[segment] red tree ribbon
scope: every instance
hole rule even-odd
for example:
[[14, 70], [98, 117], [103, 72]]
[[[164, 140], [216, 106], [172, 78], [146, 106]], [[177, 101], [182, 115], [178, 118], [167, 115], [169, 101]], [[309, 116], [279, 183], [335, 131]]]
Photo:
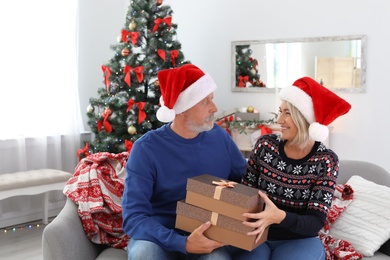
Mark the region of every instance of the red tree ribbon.
[[164, 22], [165, 23], [167, 24], [169, 28], [170, 28], [172, 20], [172, 17], [164, 17], [166, 18], [161, 19], [163, 18], [158, 18], [153, 22], [155, 23], [152, 31], [155, 32], [157, 31], [160, 24]]
[[79, 159], [79, 161], [82, 159], [81, 156], [83, 153], [85, 156], [86, 157], [90, 155], [88, 151], [89, 147], [89, 145], [87, 141], [83, 149], [80, 149], [78, 150], [76, 155]]
[[124, 79], [128, 86], [131, 86], [131, 77], [130, 73], [132, 69], [135, 74], [136, 74], [137, 79], [139, 83], [142, 82], [143, 78], [143, 73], [142, 73], [144, 68], [143, 66], [139, 66], [133, 69], [132, 68], [131, 66], [126, 65], [124, 68], [125, 77]]
[[142, 73], [144, 68], [143, 66], [139, 66], [133, 69], [133, 70], [135, 73], [139, 83], [142, 82], [143, 78], [143, 73]]
[[130, 36], [131, 41], [133, 45], [137, 45], [136, 44], [138, 40], [139, 34], [139, 32], [131, 32], [123, 29], [121, 33], [121, 38], [122, 42], [127, 43], [128, 41], [128, 36]]
[[146, 116], [146, 111], [145, 113], [144, 108], [146, 104], [146, 102], [138, 102], [137, 105], [139, 110], [138, 119], [138, 124], [142, 123], [145, 120]]
[[127, 114], [129, 110], [130, 111], [135, 103], [136, 102], [132, 99], [129, 99], [127, 103], [127, 108], [126, 112]]
[[243, 86], [244, 88], [249, 79], [249, 76], [239, 76], [239, 87], [243, 88]]
[[130, 153], [131, 150], [133, 146], [133, 142], [129, 141], [130, 140], [125, 140], [125, 147], [128, 153]]
[[138, 124], [142, 123], [145, 120], [146, 116], [146, 111], [145, 113], [144, 108], [146, 104], [146, 102], [136, 102], [132, 99], [129, 99], [127, 103], [127, 108], [126, 113], [131, 110], [134, 104], [138, 104], [137, 105], [139, 111], [138, 118]]
[[166, 59], [166, 52], [164, 50], [160, 49], [158, 49], [157, 52], [160, 57], [165, 61]]
[[131, 86], [131, 79], [130, 72], [132, 68], [131, 66], [126, 65], [124, 68], [125, 77], [124, 80], [127, 84], [129, 86]]
[[176, 68], [176, 57], [177, 59], [179, 54], [178, 50], [172, 50], [171, 53], [171, 60], [174, 68], [175, 66]]
[[112, 127], [108, 120], [108, 118], [111, 114], [112, 113], [107, 113], [105, 110], [103, 113], [103, 126], [105, 130], [107, 133], [111, 133], [112, 131]]
[[109, 78], [111, 74], [111, 71], [109, 67], [107, 66], [102, 65], [101, 67], [104, 74], [104, 84], [105, 82], [107, 92], [109, 92], [110, 84]]
[[102, 124], [101, 120], [98, 120], [97, 123], [97, 129], [99, 133], [101, 130]]

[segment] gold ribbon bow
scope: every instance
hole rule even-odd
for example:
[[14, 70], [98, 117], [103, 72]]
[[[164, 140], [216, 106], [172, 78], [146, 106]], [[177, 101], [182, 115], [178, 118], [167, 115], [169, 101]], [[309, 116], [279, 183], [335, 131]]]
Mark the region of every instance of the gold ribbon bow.
[[228, 181], [222, 180], [220, 181], [212, 181], [212, 184], [217, 185], [216, 189], [215, 190], [213, 198], [219, 200], [221, 196], [222, 189], [225, 188], [234, 188], [234, 184], [235, 186], [237, 183], [232, 181], [226, 182]]

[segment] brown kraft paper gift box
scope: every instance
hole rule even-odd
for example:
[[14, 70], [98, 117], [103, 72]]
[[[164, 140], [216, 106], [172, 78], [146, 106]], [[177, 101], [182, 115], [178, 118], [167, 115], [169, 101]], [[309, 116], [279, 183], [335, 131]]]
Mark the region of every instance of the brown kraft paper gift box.
[[259, 196], [257, 189], [240, 184], [231, 182], [206, 174], [198, 176], [188, 179], [186, 200], [178, 202], [177, 209], [176, 228], [191, 232], [202, 224], [207, 221], [211, 221], [212, 225], [205, 233], [206, 236], [212, 239], [250, 251], [265, 241], [268, 234], [268, 227], [264, 232], [260, 240], [255, 244], [256, 236], [249, 236], [246, 234], [254, 229], [241, 224], [248, 219], [241, 215], [246, 212], [258, 212], [264, 209], [264, 203]]
[[[261, 212], [264, 208], [264, 203], [258, 194], [259, 190], [239, 183], [232, 184], [233, 187], [227, 187], [223, 185], [223, 181], [225, 184], [234, 183], [211, 175], [205, 174], [188, 179], [187, 184], [187, 192], [185, 202], [217, 213], [225, 215], [238, 220], [244, 221], [247, 219], [241, 215], [244, 213], [248, 213]], [[221, 184], [213, 184], [213, 182]]]
[[212, 225], [204, 232], [204, 235], [209, 238], [226, 244], [250, 251], [252, 250], [261, 244], [266, 240], [268, 232], [268, 227], [264, 232], [260, 240], [256, 243], [256, 236], [249, 236], [246, 234], [254, 229], [243, 225], [241, 221], [195, 206], [188, 204], [183, 201], [179, 201], [177, 205], [176, 228], [189, 232], [191, 232], [207, 221], [211, 221]]

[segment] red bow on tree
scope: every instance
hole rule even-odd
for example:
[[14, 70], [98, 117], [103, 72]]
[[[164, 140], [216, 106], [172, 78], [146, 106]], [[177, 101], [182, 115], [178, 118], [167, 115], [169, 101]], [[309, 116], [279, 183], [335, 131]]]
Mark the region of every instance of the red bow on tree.
[[103, 112], [103, 124], [100, 119], [99, 121], [98, 119], [98, 126], [97, 124], [98, 130], [99, 133], [101, 130], [102, 125], [107, 133], [111, 133], [112, 131], [112, 127], [108, 120], [108, 118], [111, 114], [112, 113], [111, 110], [107, 109]]
[[104, 84], [105, 82], [107, 92], [109, 92], [110, 84], [109, 78], [111, 75], [111, 71], [109, 67], [107, 66], [102, 65], [101, 67], [104, 74]]
[[133, 106], [135, 103], [136, 102], [132, 99], [129, 99], [127, 103], [127, 108], [126, 112], [127, 114], [129, 110], [130, 111]]
[[87, 141], [83, 149], [80, 149], [78, 150], [76, 155], [79, 159], [79, 161], [83, 158], [84, 158], [90, 155], [88, 151], [89, 147], [89, 145]]
[[125, 78], [125, 82], [129, 85], [127, 86], [131, 86], [131, 77], [130, 73], [132, 69], [135, 74], [136, 74], [137, 79], [139, 83], [142, 82], [143, 78], [143, 72], [142, 74], [144, 67], [142, 66], [135, 67], [133, 70], [131, 66], [126, 65], [124, 68]]
[[146, 111], [145, 113], [144, 108], [146, 104], [146, 102], [138, 102], [137, 104], [139, 111], [138, 120], [138, 124], [142, 123], [145, 120], [146, 116]]
[[171, 53], [171, 61], [173, 65], [173, 67], [176, 67], [176, 58], [178, 58], [178, 54], [179, 54], [178, 50], [172, 50]]
[[146, 116], [146, 111], [145, 113], [144, 108], [146, 104], [146, 102], [140, 102], [136, 103], [133, 99], [129, 99], [127, 103], [127, 108], [126, 112], [130, 111], [132, 108], [134, 104], [138, 104], [137, 105], [139, 111], [138, 118], [138, 124], [142, 123], [145, 120]]
[[167, 24], [169, 28], [170, 28], [172, 20], [172, 17], [164, 17], [166, 18], [161, 19], [163, 18], [158, 18], [153, 22], [155, 23], [152, 31], [155, 32], [157, 31], [160, 24], [164, 22], [165, 23]]
[[131, 41], [133, 45], [137, 45], [136, 44], [138, 40], [139, 34], [139, 32], [133, 32], [127, 31], [123, 29], [121, 33], [121, 38], [122, 42], [127, 43], [128, 41], [128, 36], [130, 36]]
[[245, 87], [247, 82], [248, 82], [249, 78], [249, 76], [239, 76], [239, 82], [238, 86], [242, 88]]
[[[177, 59], [179, 54], [178, 50], [173, 50], [170, 52], [171, 60], [171, 61], [173, 65], [173, 67], [176, 67], [176, 57]], [[164, 50], [160, 49], [158, 49], [157, 52], [160, 57], [165, 61], [166, 59], [166, 52]]]
[[125, 147], [128, 153], [130, 153], [131, 150], [133, 146], [133, 142], [129, 141], [130, 140], [125, 140]]

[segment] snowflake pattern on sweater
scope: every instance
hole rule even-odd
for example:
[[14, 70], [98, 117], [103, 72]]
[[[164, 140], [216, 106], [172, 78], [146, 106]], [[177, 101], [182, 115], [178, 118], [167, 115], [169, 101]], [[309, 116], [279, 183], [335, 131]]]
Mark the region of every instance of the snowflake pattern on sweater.
[[287, 212], [286, 218], [278, 225], [271, 225], [269, 237], [277, 239], [290, 239], [315, 236], [323, 226], [332, 201], [338, 175], [339, 163], [337, 155], [330, 149], [320, 142], [316, 142], [311, 151], [307, 156], [301, 159], [292, 159], [287, 157], [284, 153], [284, 142], [279, 135], [272, 134], [261, 136], [257, 141], [248, 161], [247, 168], [242, 180], [243, 184], [265, 191], [270, 199], [274, 202], [277, 207]]

